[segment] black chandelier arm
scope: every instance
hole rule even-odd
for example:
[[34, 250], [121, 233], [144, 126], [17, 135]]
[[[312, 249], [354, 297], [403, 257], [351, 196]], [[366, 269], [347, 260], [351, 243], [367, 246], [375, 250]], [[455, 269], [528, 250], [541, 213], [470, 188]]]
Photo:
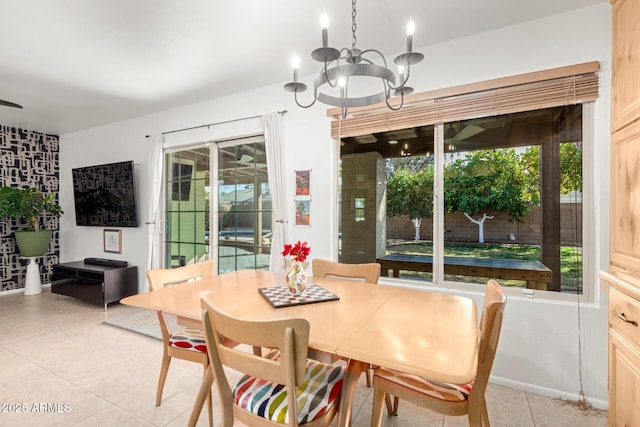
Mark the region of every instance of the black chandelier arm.
[[366, 63], [374, 65], [375, 63], [372, 61], [366, 58], [362, 57], [361, 58], [361, 62], [366, 62]]
[[383, 63], [385, 68], [388, 68], [387, 62], [383, 54], [379, 50], [375, 49], [368, 49], [361, 51], [360, 56], [362, 57], [366, 54], [370, 52], [374, 52], [374, 53], [378, 54]]
[[[329, 77], [328, 70], [329, 62], [325, 61], [324, 67], [321, 71], [326, 77], [326, 82], [331, 88], [335, 88], [337, 86], [338, 78], [336, 77], [335, 81], [332, 83]], [[337, 61], [336, 59], [336, 66], [339, 66], [339, 57]]]
[[343, 120], [347, 117], [348, 107], [348, 103], [349, 95], [348, 97], [349, 78], [347, 77], [345, 82], [345, 86], [340, 90], [344, 92], [342, 93], [341, 94], [341, 116]]
[[310, 104], [306, 105], [301, 104], [298, 100], [297, 96], [297, 92], [294, 92], [294, 99], [297, 105], [302, 108], [309, 108], [315, 104], [317, 100], [317, 92], [318, 91], [314, 90], [314, 95], [313, 100]]
[[394, 85], [390, 83], [389, 84], [389, 85], [392, 89], [397, 90], [404, 88], [406, 84], [407, 84], [410, 77], [410, 66], [405, 67], [405, 72], [403, 81], [398, 85]]
[[397, 111], [401, 109], [403, 107], [404, 103], [404, 93], [401, 89], [401, 102], [399, 106], [395, 107], [392, 106], [389, 102], [390, 97], [390, 93], [387, 93], [387, 95], [385, 98], [385, 102], [388, 108], [392, 110], [393, 111]]

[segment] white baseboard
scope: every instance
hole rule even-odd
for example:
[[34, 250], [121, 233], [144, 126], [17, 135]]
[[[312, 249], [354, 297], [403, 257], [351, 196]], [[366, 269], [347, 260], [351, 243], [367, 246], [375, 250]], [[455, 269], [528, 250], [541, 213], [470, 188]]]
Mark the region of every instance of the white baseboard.
[[[492, 375], [490, 378], [490, 382], [495, 384], [504, 386], [537, 394], [554, 398], [559, 398], [576, 401], [581, 397], [576, 393], [569, 393], [553, 389], [538, 386], [509, 379], [500, 377], [496, 377]], [[609, 402], [605, 400], [591, 398], [585, 395], [585, 399], [594, 407], [600, 409], [608, 409], [609, 405]]]

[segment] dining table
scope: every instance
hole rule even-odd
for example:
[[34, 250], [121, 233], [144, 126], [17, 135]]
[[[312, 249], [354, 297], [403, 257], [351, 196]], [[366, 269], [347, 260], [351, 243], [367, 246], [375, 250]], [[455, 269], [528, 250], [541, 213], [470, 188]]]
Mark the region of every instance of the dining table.
[[[227, 314], [249, 320], [270, 320], [292, 318], [303, 318], [310, 322], [309, 348], [347, 360], [347, 368], [343, 382], [337, 426], [349, 426], [351, 419], [353, 398], [360, 375], [372, 365], [384, 367], [428, 378], [433, 381], [466, 384], [475, 378], [477, 365], [478, 331], [476, 304], [471, 298], [423, 289], [358, 282], [333, 278], [309, 278], [310, 283], [335, 296], [332, 300], [317, 302], [291, 297], [293, 304], [276, 308], [261, 291], [273, 287], [286, 287], [285, 274], [256, 270], [239, 270], [150, 292], [138, 294], [122, 299], [120, 303], [175, 315], [180, 325], [202, 328], [203, 311], [200, 299], [205, 299]], [[209, 369], [204, 376], [191, 417], [197, 421], [201, 408], [202, 396], [214, 383]]]

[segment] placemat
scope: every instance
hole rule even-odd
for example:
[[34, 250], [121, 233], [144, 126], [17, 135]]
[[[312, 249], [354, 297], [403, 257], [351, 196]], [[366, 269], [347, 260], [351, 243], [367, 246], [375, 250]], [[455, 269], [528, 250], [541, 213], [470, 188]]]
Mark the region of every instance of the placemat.
[[300, 305], [339, 300], [338, 296], [315, 284], [309, 283], [304, 293], [299, 296], [293, 295], [286, 286], [259, 288], [260, 293], [267, 299], [274, 308], [279, 308]]

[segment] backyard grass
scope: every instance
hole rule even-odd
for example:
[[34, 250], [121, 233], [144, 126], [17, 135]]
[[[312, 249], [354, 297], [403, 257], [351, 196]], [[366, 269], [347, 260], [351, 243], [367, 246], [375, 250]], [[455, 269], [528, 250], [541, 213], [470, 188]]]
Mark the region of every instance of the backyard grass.
[[[482, 258], [533, 260], [540, 261], [540, 247], [535, 245], [526, 245], [508, 244], [446, 243], [444, 249], [444, 256]], [[561, 292], [582, 292], [582, 251], [581, 247], [561, 246]], [[432, 241], [389, 241], [387, 245], [387, 254], [397, 253], [416, 254], [433, 254]], [[470, 282], [475, 283], [486, 283], [487, 278], [464, 276], [445, 275], [445, 280]], [[424, 280], [431, 280], [431, 273], [427, 273], [404, 271], [402, 277]], [[525, 282], [516, 280], [501, 280], [502, 285], [525, 287]]]

